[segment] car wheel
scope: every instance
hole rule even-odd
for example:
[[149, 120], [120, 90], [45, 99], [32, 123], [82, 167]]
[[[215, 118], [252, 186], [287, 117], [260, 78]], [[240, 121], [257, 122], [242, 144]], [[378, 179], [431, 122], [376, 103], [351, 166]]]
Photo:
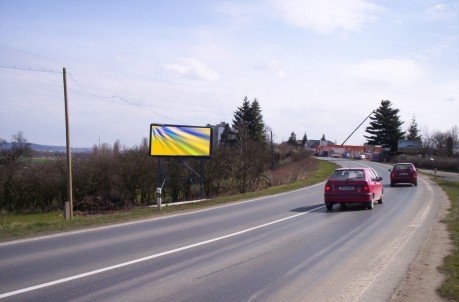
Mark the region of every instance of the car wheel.
[[331, 203], [327, 203], [325, 204], [328, 211], [331, 211], [333, 208], [333, 204]]
[[391, 182], [390, 186], [391, 184], [391, 187], [394, 187], [395, 183]]
[[367, 208], [371, 210], [374, 208], [374, 198], [372, 197], [371, 201], [367, 203]]
[[417, 180], [414, 184], [414, 186], [417, 186]]
[[379, 200], [378, 199], [378, 204], [382, 204], [383, 202], [383, 193], [381, 193], [381, 196]]
[[340, 210], [345, 210], [346, 208], [346, 203], [340, 203]]

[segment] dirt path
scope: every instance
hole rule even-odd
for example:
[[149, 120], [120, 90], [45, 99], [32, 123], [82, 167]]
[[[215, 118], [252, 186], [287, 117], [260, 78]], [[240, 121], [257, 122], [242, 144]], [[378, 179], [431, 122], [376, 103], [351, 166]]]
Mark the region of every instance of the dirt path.
[[437, 221], [433, 226], [423, 248], [420, 252], [403, 282], [392, 297], [392, 302], [447, 301], [438, 295], [436, 291], [446, 277], [438, 271], [437, 267], [442, 264], [444, 258], [450, 253], [452, 246], [447, 229], [446, 224], [441, 222], [446, 216], [451, 205], [446, 194], [442, 191], [443, 195], [437, 200], [443, 200]]

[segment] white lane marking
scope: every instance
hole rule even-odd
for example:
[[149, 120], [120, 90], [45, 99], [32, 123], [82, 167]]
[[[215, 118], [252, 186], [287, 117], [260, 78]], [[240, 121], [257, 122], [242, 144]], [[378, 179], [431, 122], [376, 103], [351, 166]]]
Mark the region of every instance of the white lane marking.
[[290, 216], [267, 223], [243, 230], [223, 236], [200, 242], [160, 253], [140, 258], [130, 261], [107, 267], [76, 275], [41, 284], [5, 293], [0, 294], [0, 299], [23, 293], [51, 286], [70, 281], [82, 278], [123, 267], [145, 261], [161, 257], [196, 247], [205, 245], [225, 239], [233, 237], [275, 224], [301, 216], [318, 210], [323, 208], [326, 206], [321, 206], [311, 210]]
[[167, 216], [150, 218], [134, 221], [121, 223], [105, 226], [101, 226], [87, 229], [65, 232], [56, 234], [46, 235], [31, 238], [27, 238], [4, 242], [0, 242], [0, 247], [10, 245], [35, 241], [60, 237], [70, 235], [85, 233], [100, 230], [110, 229], [119, 227], [124, 226], [138, 224], [148, 222], [155, 220], [168, 219], [174, 217], [199, 213], [232, 206], [248, 203], [265, 199], [284, 195], [312, 188], [323, 184], [326, 182], [322, 182], [317, 184], [302, 188], [272, 195], [264, 196], [256, 198], [243, 201], [235, 201], [235, 202], [219, 206], [211, 207], [183, 213], [173, 214]]

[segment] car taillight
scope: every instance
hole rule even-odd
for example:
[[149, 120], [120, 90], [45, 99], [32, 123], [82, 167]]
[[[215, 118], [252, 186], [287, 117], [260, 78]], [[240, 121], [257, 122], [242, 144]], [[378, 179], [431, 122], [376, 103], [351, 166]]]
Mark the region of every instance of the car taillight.
[[369, 186], [363, 186], [362, 189], [362, 191], [368, 192], [369, 190]]
[[326, 187], [325, 185], [325, 191], [330, 191], [331, 190], [331, 186], [327, 185]]

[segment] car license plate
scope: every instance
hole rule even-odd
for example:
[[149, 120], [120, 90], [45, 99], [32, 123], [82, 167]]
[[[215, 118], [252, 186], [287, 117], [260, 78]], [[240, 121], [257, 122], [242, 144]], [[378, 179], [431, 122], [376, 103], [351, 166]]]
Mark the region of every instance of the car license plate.
[[340, 185], [339, 190], [345, 191], [349, 191], [354, 190], [354, 186], [341, 186]]
[[407, 173], [399, 173], [400, 176], [406, 176], [409, 174]]

